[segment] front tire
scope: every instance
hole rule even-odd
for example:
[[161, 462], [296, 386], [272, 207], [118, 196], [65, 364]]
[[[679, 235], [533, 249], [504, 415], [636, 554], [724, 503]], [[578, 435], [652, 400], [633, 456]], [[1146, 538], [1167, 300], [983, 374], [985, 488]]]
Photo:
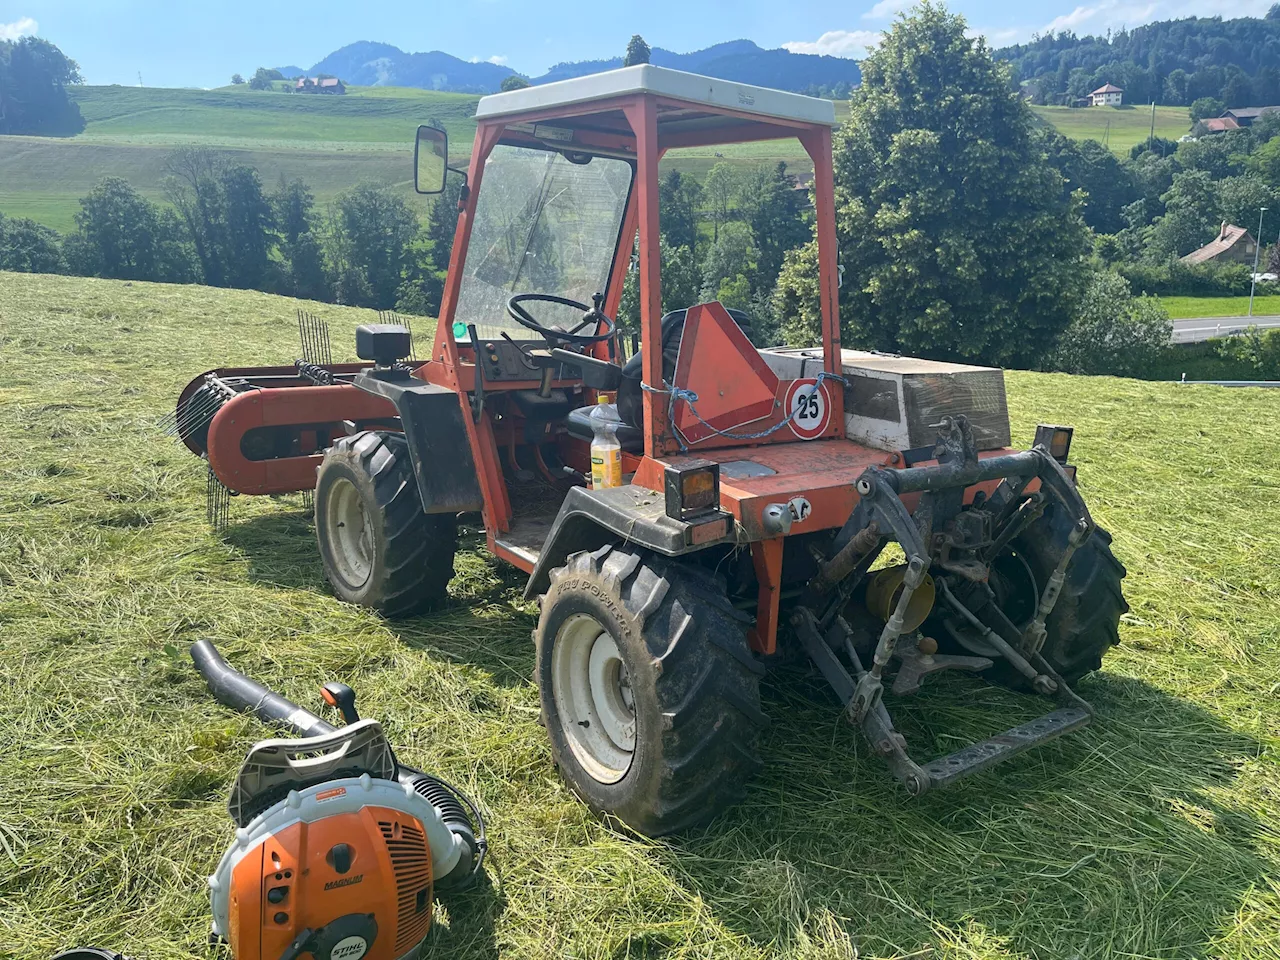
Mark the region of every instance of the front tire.
[[406, 440], [401, 433], [368, 431], [339, 439], [326, 453], [318, 472], [315, 499], [315, 518], [318, 542], [326, 577], [339, 599], [371, 608], [388, 617], [406, 616], [437, 606], [446, 599], [446, 588], [453, 575], [456, 544], [456, 516], [452, 514], [424, 514]]
[[765, 670], [749, 651], [742, 622], [715, 579], [697, 568], [649, 554], [632, 546], [611, 546], [572, 555], [565, 566], [553, 570], [535, 636], [541, 702], [555, 762], [570, 787], [597, 813], [614, 815], [642, 834], [654, 836], [675, 832], [710, 817], [743, 798], [747, 779], [761, 765], [755, 749], [758, 734], [768, 723], [759, 703], [759, 679]]

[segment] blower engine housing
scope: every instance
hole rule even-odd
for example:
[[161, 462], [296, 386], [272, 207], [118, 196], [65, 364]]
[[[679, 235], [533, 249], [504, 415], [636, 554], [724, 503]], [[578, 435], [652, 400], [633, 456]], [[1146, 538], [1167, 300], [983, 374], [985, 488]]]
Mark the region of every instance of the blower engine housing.
[[330, 733], [309, 738], [265, 740], [252, 747], [232, 790], [227, 809], [239, 827], [235, 840], [210, 879], [214, 933], [227, 941], [236, 960], [277, 960], [309, 955], [316, 960], [394, 960], [415, 955], [431, 924], [434, 882], [472, 863], [470, 831], [446, 822], [445, 813], [432, 802], [432, 778], [398, 764], [378, 722], [361, 720]]

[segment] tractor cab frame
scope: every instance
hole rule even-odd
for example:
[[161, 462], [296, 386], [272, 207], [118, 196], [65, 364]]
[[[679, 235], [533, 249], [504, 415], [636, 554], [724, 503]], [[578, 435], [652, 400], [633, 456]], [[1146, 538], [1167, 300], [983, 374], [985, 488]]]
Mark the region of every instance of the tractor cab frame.
[[[681, 829], [736, 801], [758, 762], [759, 678], [780, 649], [779, 626], [821, 671], [859, 729], [912, 795], [944, 786], [1088, 723], [1093, 711], [1071, 688], [1117, 639], [1123, 572], [1075, 486], [1070, 428], [1043, 424], [1030, 451], [1011, 449], [1002, 371], [841, 349], [830, 102], [645, 65], [482, 98], [431, 355], [416, 360], [410, 331], [395, 323], [357, 329], [358, 364], [334, 364], [304, 323], [304, 356], [291, 367], [213, 370], [195, 379], [181, 395], [172, 423], [185, 444], [209, 461], [211, 490], [265, 494], [314, 489], [317, 537], [326, 575], [339, 598], [399, 616], [443, 600], [452, 572], [458, 518], [480, 516], [490, 552], [529, 574], [525, 594], [541, 607], [534, 637], [543, 716], [561, 774], [588, 803], [651, 835]], [[812, 349], [757, 348], [746, 333], [750, 319], [717, 303], [662, 305], [659, 163], [668, 150], [794, 137], [812, 160], [822, 344]], [[925, 764], [913, 760], [884, 699], [915, 694], [928, 675], [961, 669], [1058, 700], [1047, 715]], [[430, 126], [418, 130], [415, 181], [421, 193], [442, 191], [449, 168], [448, 136]], [[622, 446], [623, 486], [589, 489], [591, 441], [598, 428], [614, 432]], [[629, 271], [636, 271], [640, 336], [630, 346], [615, 324]]]
[[[467, 406], [466, 426], [490, 550], [530, 574], [529, 596], [545, 592], [549, 573], [574, 550], [600, 546], [603, 537], [629, 531], [632, 539], [665, 555], [679, 555], [726, 541], [753, 545], [762, 581], [753, 648], [771, 654], [776, 646], [778, 582], [769, 574], [780, 565], [778, 521], [764, 514], [777, 499], [807, 501], [806, 516], [791, 519], [809, 530], [840, 527], [853, 507], [848, 471], [885, 459], [844, 439], [844, 391], [838, 388], [841, 360], [837, 306], [837, 263], [831, 142], [835, 106], [827, 101], [644, 65], [483, 98], [477, 112], [477, 129], [432, 354], [416, 375], [455, 392]], [[503, 378], [512, 348], [484, 327], [502, 318], [478, 315], [473, 300], [484, 301], [472, 259], [493, 259], [487, 230], [483, 249], [474, 249], [477, 218], [485, 228], [486, 181], [527, 160], [493, 157], [502, 151], [539, 151], [580, 164], [603, 161], [631, 168], [624, 202], [606, 212], [618, 219], [603, 232], [609, 239], [602, 306], [605, 316], [616, 316], [627, 271], [635, 269], [640, 306], [638, 404], [641, 413], [623, 457], [632, 490], [601, 492], [576, 489], [549, 529], [546, 515], [523, 515], [513, 504], [498, 452], [511, 447], [509, 430], [525, 431], [529, 421], [508, 423], [475, 415], [475, 397], [532, 390], [534, 383]], [[717, 304], [689, 305], [678, 340], [676, 369], [664, 369], [658, 165], [669, 150], [781, 139], [797, 139], [814, 165], [813, 190], [819, 256], [822, 327], [821, 369], [802, 376], [778, 376], [726, 310]], [[696, 484], [698, 472], [714, 472], [719, 495], [712, 511], [667, 501], [667, 492]], [[419, 131], [419, 186], [439, 187], [440, 132], [425, 127]], [[570, 441], [591, 436], [571, 422], [561, 452], [565, 464], [584, 468], [585, 448]], [[620, 360], [622, 340], [592, 344], [588, 356], [606, 363]], [[733, 480], [741, 446], [769, 447], [755, 455], [741, 484]], [[528, 196], [504, 197], [504, 202], [528, 203], [556, 174], [548, 169], [542, 181], [528, 180]], [[501, 278], [510, 294], [519, 294], [520, 262]], [[552, 187], [571, 193], [576, 185], [563, 178]], [[797, 449], [800, 439], [832, 441]], [[599, 392], [588, 387], [583, 398], [589, 406]], [[537, 255], [522, 236], [524, 257]], [[569, 385], [553, 379], [552, 390]]]

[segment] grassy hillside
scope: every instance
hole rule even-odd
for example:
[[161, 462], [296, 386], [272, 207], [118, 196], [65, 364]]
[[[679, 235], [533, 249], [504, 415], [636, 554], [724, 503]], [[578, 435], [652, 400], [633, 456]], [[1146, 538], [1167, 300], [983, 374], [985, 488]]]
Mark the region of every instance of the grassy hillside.
[[[115, 86], [75, 88], [72, 92], [87, 123], [84, 133], [69, 139], [0, 137], [0, 214], [30, 217], [64, 232], [72, 228], [78, 201], [105, 175], [123, 176], [150, 199], [161, 199], [164, 156], [178, 145], [202, 144], [227, 150], [238, 160], [255, 166], [269, 185], [282, 175], [305, 179], [323, 202], [364, 178], [389, 185], [418, 205], [411, 188], [411, 154], [413, 133], [418, 124], [436, 119], [448, 129], [455, 161], [464, 163], [474, 135], [473, 114], [478, 97], [408, 88], [352, 87], [346, 96], [302, 95], [250, 90], [242, 85], [209, 91]], [[664, 169], [676, 168], [700, 177], [720, 160], [745, 165], [786, 161], [795, 174], [811, 173], [813, 165], [796, 140], [674, 151], [663, 160]], [[1147, 112], [1125, 108], [1035, 108], [1038, 114], [1072, 137], [1104, 137], [1106, 117], [1111, 117], [1110, 146], [1120, 154], [1146, 136]], [[1157, 133], [1174, 138], [1187, 130], [1186, 110], [1158, 107]], [[848, 102], [838, 102], [837, 119], [848, 117]]]
[[[1149, 106], [1098, 107], [1078, 108], [1050, 106], [1032, 106], [1033, 112], [1042, 120], [1050, 123], [1066, 136], [1076, 140], [1091, 139], [1106, 143], [1116, 155], [1127, 156], [1132, 146], [1143, 141], [1149, 136], [1151, 124], [1151, 110]], [[1156, 110], [1155, 135], [1174, 140], [1190, 132], [1190, 120], [1187, 108], [1157, 106]]]
[[[199, 144], [216, 147], [257, 168], [267, 185], [282, 175], [305, 179], [323, 202], [364, 178], [389, 185], [418, 204], [411, 185], [412, 142], [417, 125], [435, 119], [449, 131], [454, 162], [463, 163], [469, 154], [474, 133], [475, 96], [404, 88], [352, 87], [346, 96], [303, 95], [251, 90], [243, 85], [210, 91], [112, 86], [75, 88], [72, 92], [87, 123], [84, 133], [69, 139], [0, 137], [0, 214], [30, 217], [62, 231], [71, 229], [78, 202], [104, 175], [122, 176], [152, 200], [161, 198], [164, 155], [179, 145]], [[797, 141], [673, 152], [663, 164], [700, 175], [721, 159], [743, 164], [786, 160], [796, 173], [812, 172], [812, 165]]]
[[[1036, 420], [1074, 423], [1082, 489], [1130, 572], [1123, 644], [1080, 689], [1099, 709], [1092, 727], [945, 792], [910, 801], [862, 744], [811, 670], [791, 666], [770, 674], [763, 697], [774, 724], [762, 747], [766, 766], [744, 804], [687, 837], [641, 841], [596, 820], [556, 779], [539, 719], [529, 635], [537, 610], [520, 600], [521, 578], [489, 559], [475, 530], [466, 531], [448, 610], [395, 624], [337, 602], [325, 591], [311, 527], [298, 498], [234, 500], [229, 530], [217, 538], [205, 528], [202, 465], [154, 428], [187, 378], [216, 364], [288, 361], [295, 353], [294, 301], [247, 292], [0, 273], [0, 666], [5, 774], [0, 810], [0, 957], [42, 957], [73, 943], [97, 943], [152, 960], [208, 958], [206, 878], [234, 832], [223, 808], [230, 777], [263, 726], [215, 705], [184, 658], [187, 643], [213, 636], [236, 665], [312, 707], [323, 679], [350, 680], [367, 715], [382, 718], [404, 758], [454, 780], [481, 800], [492, 834], [488, 886], [445, 903], [426, 958], [797, 958], [1275, 958], [1280, 916], [1280, 567], [1280, 471], [1274, 456], [1274, 398], [1270, 393], [1015, 373], [1007, 377], [1016, 441], [1028, 443]], [[928, 756], [1042, 712], [1046, 705], [964, 677], [942, 676], [897, 709], [912, 748]], [[352, 328], [371, 313], [312, 304], [332, 325], [336, 355], [350, 355]]]
[[[73, 228], [79, 200], [104, 176], [118, 176], [130, 181], [143, 195], [158, 201], [163, 199], [164, 163], [173, 146], [19, 137], [0, 137], [0, 211], [8, 215], [30, 217], [64, 232]], [[430, 203], [412, 191], [412, 161], [409, 149], [362, 150], [339, 147], [326, 149], [281, 147], [253, 149], [231, 148], [226, 151], [234, 159], [254, 166], [270, 190], [281, 176], [304, 179], [323, 203], [363, 179], [391, 185], [424, 215]]]
[[441, 121], [465, 154], [475, 128], [471, 120], [478, 97], [398, 88], [394, 95], [366, 95], [365, 88], [353, 88], [344, 96], [250, 91], [247, 86], [211, 91], [111, 86], [75, 88], [72, 93], [88, 125], [79, 139], [166, 145], [187, 142], [258, 148], [286, 145], [295, 150], [310, 146], [330, 150], [336, 144], [376, 149], [391, 149], [411, 143], [416, 126], [432, 118]]

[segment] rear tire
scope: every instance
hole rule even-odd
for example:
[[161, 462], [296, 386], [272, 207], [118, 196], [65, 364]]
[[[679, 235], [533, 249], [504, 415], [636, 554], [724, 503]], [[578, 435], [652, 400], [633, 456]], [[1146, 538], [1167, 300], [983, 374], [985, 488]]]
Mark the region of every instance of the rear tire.
[[[1121, 617], [1129, 608], [1120, 586], [1127, 572], [1111, 551], [1111, 534], [1099, 527], [1072, 555], [1060, 597], [1046, 620], [1046, 637], [1041, 653], [1052, 668], [1070, 684], [1101, 667], [1103, 654], [1119, 643], [1118, 626]], [[1004, 615], [1021, 629], [1030, 622], [1039, 603], [1040, 595], [1063, 553], [1071, 527], [1069, 519], [1056, 503], [1050, 505], [1042, 517], [1013, 542], [1012, 548], [1001, 555], [993, 565], [992, 585]], [[1010, 665], [999, 659], [987, 677], [1014, 689], [1031, 690], [1030, 682]]]
[[[1122, 593], [1122, 581], [1128, 572], [1111, 551], [1112, 536], [1104, 528], [1097, 527], [1087, 541], [1076, 550], [1068, 566], [1062, 593], [1046, 621], [1046, 639], [1041, 652], [1048, 663], [1069, 683], [1073, 684], [1088, 673], [1101, 668], [1103, 655], [1119, 642], [1118, 626], [1121, 616], [1130, 609]], [[1029, 563], [1042, 590], [1065, 548], [1070, 523], [1054, 505], [1052, 516], [1048, 513], [1025, 534], [1014, 541], [1015, 547]]]
[[424, 513], [406, 441], [401, 433], [368, 431], [339, 439], [327, 452], [318, 471], [315, 499], [315, 517], [318, 543], [326, 577], [339, 599], [371, 608], [388, 617], [409, 616], [445, 602], [447, 586], [453, 575], [456, 544], [456, 515]]
[[746, 780], [760, 767], [755, 741], [768, 722], [759, 705], [759, 679], [765, 670], [748, 648], [742, 621], [717, 581], [699, 569], [627, 546], [609, 546], [571, 556], [565, 566], [553, 570], [535, 636], [541, 703], [555, 762], [570, 787], [597, 813], [614, 815], [640, 833], [653, 836], [674, 832], [711, 817], [744, 797]]

